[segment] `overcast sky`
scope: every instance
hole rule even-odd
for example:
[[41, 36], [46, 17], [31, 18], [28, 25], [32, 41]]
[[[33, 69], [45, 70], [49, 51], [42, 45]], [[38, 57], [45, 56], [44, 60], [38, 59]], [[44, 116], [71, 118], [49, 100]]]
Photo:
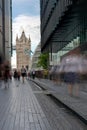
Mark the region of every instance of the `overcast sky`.
[[[28, 38], [30, 34], [31, 42], [31, 49], [33, 52], [38, 44], [39, 44], [40, 40], [40, 5], [39, 0], [12, 0], [12, 15], [13, 19], [12, 17], [13, 33], [13, 43], [15, 46], [16, 42], [16, 36], [18, 35], [19, 38], [23, 30], [25, 31], [26, 38], [27, 36]], [[16, 56], [14, 51], [12, 59], [12, 65], [15, 66], [16, 62], [15, 64]]]

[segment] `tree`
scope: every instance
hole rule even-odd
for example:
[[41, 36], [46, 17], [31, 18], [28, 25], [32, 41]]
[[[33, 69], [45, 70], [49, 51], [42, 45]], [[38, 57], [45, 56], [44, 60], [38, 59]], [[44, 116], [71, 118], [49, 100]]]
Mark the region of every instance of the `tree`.
[[39, 67], [43, 67], [43, 69], [48, 69], [48, 62], [49, 54], [47, 53], [42, 53], [39, 57], [39, 59], [37, 65]]

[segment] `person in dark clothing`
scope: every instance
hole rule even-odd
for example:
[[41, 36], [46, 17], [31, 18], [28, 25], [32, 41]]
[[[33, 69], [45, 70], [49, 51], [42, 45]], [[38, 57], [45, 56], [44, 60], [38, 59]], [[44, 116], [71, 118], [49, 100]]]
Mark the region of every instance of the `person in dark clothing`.
[[19, 81], [20, 79], [21, 74], [19, 70], [17, 72], [17, 77]]
[[35, 79], [35, 71], [32, 71], [32, 78]]
[[16, 69], [14, 72], [14, 77], [16, 80], [18, 76], [17, 71]]
[[[9, 87], [9, 82], [10, 76], [10, 69], [9, 62], [5, 62], [4, 65], [4, 71], [3, 75], [5, 84], [5, 88]], [[8, 85], [6, 85], [7, 83]]]

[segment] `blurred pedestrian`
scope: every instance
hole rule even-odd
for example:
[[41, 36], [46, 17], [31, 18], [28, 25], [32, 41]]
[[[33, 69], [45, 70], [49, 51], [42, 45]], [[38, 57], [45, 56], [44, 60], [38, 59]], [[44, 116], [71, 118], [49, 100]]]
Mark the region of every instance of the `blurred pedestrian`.
[[9, 79], [12, 80], [12, 71], [10, 71], [9, 74]]
[[4, 70], [3, 74], [5, 86], [5, 88], [9, 87], [9, 83], [10, 75], [10, 66], [9, 61], [5, 61], [4, 64]]
[[18, 75], [17, 70], [15, 68], [14, 75], [14, 79], [17, 79]]
[[24, 82], [24, 81], [26, 74], [26, 70], [23, 65], [21, 69], [21, 73], [23, 84]]
[[73, 94], [73, 85], [74, 85], [76, 80], [76, 76], [75, 73], [71, 72], [67, 72], [65, 73], [64, 74], [64, 82], [67, 83], [68, 87], [68, 92], [71, 97]]
[[21, 73], [19, 69], [17, 72], [17, 77], [20, 82], [20, 79]]
[[35, 71], [33, 69], [32, 74], [32, 78], [35, 79]]
[[28, 72], [28, 78], [30, 81], [30, 72]]
[[68, 87], [68, 91], [69, 95], [72, 95], [70, 96], [74, 95], [73, 92], [75, 87], [75, 96], [78, 96], [79, 94], [79, 83], [78, 85], [79, 81], [79, 74], [83, 68], [82, 63], [83, 65], [82, 58], [83, 60], [82, 56], [75, 55], [71, 56], [73, 55], [69, 56], [68, 56], [63, 59], [62, 58], [60, 72], [64, 72], [63, 73], [64, 82], [67, 83]]

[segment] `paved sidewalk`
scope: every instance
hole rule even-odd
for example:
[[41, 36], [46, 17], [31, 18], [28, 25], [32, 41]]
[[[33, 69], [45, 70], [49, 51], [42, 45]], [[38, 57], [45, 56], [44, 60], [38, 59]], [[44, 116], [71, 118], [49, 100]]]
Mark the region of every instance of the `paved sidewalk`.
[[4, 85], [2, 82], [2, 85], [0, 87], [0, 130], [51, 130], [51, 129], [50, 125], [45, 115], [36, 98], [30, 86], [27, 81], [23, 84], [22, 82], [18, 82], [14, 80], [10, 83], [10, 84], [8, 89], [4, 89]]
[[43, 88], [47, 89], [48, 93], [52, 94], [54, 96], [64, 104], [74, 111], [74, 112], [80, 116], [85, 122], [87, 125], [87, 91], [82, 91], [81, 87], [83, 87], [81, 83], [80, 86], [79, 97], [71, 96], [73, 97], [69, 96], [69, 95], [67, 91], [67, 86], [64, 84], [60, 85], [56, 84], [52, 81], [47, 79], [38, 79], [36, 77], [34, 81], [41, 85]]

